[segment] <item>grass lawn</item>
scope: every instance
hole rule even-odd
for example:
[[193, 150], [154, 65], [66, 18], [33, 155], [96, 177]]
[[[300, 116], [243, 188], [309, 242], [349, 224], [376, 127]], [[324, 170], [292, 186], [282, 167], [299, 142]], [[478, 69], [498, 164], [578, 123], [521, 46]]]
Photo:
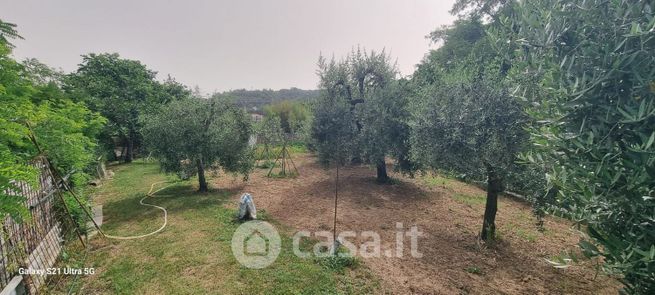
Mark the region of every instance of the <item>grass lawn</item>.
[[232, 255], [230, 246], [232, 234], [239, 225], [235, 218], [236, 210], [225, 205], [233, 192], [217, 189], [205, 194], [195, 192], [194, 181], [176, 181], [173, 177], [160, 174], [158, 164], [138, 162], [126, 165], [114, 166], [115, 177], [94, 191], [94, 203], [103, 205], [104, 217], [103, 230], [112, 235], [129, 236], [142, 234], [156, 230], [163, 222], [161, 210], [139, 205], [139, 201], [149, 189], [151, 183], [164, 180], [174, 181], [172, 185], [159, 192], [146, 202], [168, 208], [168, 225], [162, 233], [136, 240], [108, 240], [95, 236], [91, 242], [93, 248], [86, 261], [86, 267], [96, 267], [96, 274], [82, 277], [76, 288], [78, 293], [145, 294], [309, 294], [375, 293], [379, 284], [366, 267], [358, 263], [335, 263], [312, 258], [302, 259], [292, 254], [291, 240], [288, 235], [290, 231], [261, 213], [262, 218], [275, 225], [282, 235], [282, 251], [278, 259], [270, 266], [262, 270], [248, 269], [240, 265]]

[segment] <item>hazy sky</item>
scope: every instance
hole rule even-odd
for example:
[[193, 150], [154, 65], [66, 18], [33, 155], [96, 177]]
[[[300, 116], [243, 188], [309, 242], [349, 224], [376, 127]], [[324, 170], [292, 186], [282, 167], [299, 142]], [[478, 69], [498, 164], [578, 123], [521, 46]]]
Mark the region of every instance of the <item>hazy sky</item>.
[[14, 41], [16, 58], [34, 57], [51, 66], [72, 72], [81, 61], [80, 55], [95, 52], [118, 52], [122, 57], [140, 60], [158, 73], [160, 79], [170, 74], [179, 81], [190, 86], [198, 85], [205, 92], [244, 88], [248, 89], [297, 87], [312, 90], [317, 86], [316, 62], [320, 53], [327, 56], [343, 56], [356, 45], [375, 50], [386, 48], [397, 61], [402, 74], [411, 74], [414, 68], [431, 46], [425, 36], [440, 25], [452, 23], [455, 18], [447, 13], [454, 0], [323, 0], [235, 0], [231, 1], [99, 0], [0, 0], [0, 19], [17, 24], [19, 32], [25, 39]]

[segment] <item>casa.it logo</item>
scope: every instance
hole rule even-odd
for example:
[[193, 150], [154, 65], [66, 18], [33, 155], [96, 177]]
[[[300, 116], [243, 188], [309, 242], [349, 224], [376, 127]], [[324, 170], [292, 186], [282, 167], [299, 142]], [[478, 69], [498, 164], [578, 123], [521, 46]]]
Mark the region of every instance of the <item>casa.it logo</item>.
[[281, 238], [277, 231], [272, 225], [267, 222], [254, 220], [244, 223], [237, 228], [232, 238], [231, 245], [232, 252], [237, 261], [247, 268], [260, 269], [267, 267], [275, 261], [280, 253], [281, 249]]

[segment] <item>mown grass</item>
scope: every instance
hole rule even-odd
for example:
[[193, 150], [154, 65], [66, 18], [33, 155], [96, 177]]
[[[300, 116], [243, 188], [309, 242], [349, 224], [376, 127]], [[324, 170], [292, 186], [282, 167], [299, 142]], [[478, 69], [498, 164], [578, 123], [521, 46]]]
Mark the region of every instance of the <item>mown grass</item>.
[[[441, 187], [452, 191], [452, 198], [457, 201], [468, 206], [476, 208], [484, 208], [486, 201], [486, 196], [481, 194], [472, 194], [461, 192], [460, 188], [467, 185], [459, 181], [450, 177], [438, 174], [424, 175], [423, 180], [426, 185], [433, 187]], [[544, 232], [540, 234], [536, 229], [522, 227], [519, 223], [530, 223], [531, 218], [529, 214], [524, 212], [518, 212], [514, 217], [522, 221], [516, 224], [511, 222], [505, 225], [499, 227], [496, 233], [496, 239], [502, 239], [506, 236], [510, 235], [514, 235], [521, 239], [531, 243], [537, 241], [540, 236], [543, 236]], [[502, 209], [503, 204], [499, 202], [498, 206]]]
[[520, 225], [511, 222], [503, 226], [498, 229], [497, 234], [501, 237], [507, 235], [515, 235], [520, 238], [526, 241], [531, 243], [536, 241], [539, 237], [544, 235], [539, 233], [536, 229], [532, 228], [526, 228]]
[[486, 201], [486, 197], [481, 195], [471, 195], [465, 194], [457, 193], [453, 195], [453, 199], [470, 206], [476, 206], [485, 205]]
[[427, 175], [423, 177], [423, 180], [426, 185], [432, 187], [441, 187], [449, 189], [453, 188], [455, 184], [454, 185], [455, 180], [436, 174], [432, 174], [434, 175]]
[[218, 189], [205, 194], [194, 192], [193, 180], [181, 182], [159, 173], [158, 165], [154, 163], [135, 163], [114, 167], [115, 178], [96, 190], [96, 202], [102, 203], [105, 217], [104, 231], [113, 235], [136, 235], [153, 231], [161, 226], [162, 214], [160, 210], [140, 206], [138, 202], [150, 188], [151, 183], [164, 180], [172, 181], [168, 187], [146, 201], [167, 208], [169, 216], [168, 227], [160, 233], [146, 238], [125, 241], [107, 240], [97, 237], [92, 241], [95, 249], [90, 252], [86, 265], [97, 268], [96, 275], [83, 277], [76, 291], [81, 294], [94, 293], [129, 294], [306, 294], [375, 293], [379, 284], [366, 268], [355, 263], [340, 267], [326, 267], [317, 259], [296, 257], [293, 253], [291, 240], [283, 226], [277, 223], [266, 214], [261, 214], [265, 220], [275, 225], [282, 235], [282, 252], [275, 262], [267, 268], [258, 270], [245, 268], [233, 257], [230, 246], [232, 235], [240, 223], [235, 220], [236, 210], [224, 206], [232, 193]]

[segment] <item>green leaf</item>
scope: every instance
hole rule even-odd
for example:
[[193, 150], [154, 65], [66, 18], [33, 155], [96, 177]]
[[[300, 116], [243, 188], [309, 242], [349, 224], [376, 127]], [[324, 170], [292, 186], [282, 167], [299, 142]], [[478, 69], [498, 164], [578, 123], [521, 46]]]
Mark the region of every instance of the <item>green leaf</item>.
[[646, 150], [650, 148], [655, 140], [655, 132], [654, 130], [651, 134], [650, 138], [648, 140], [643, 149]]
[[581, 240], [578, 245], [582, 248], [583, 252], [584, 255], [585, 253], [585, 256], [590, 257], [598, 256], [599, 255], [599, 251], [597, 247], [591, 243], [587, 241], [583, 240]]

